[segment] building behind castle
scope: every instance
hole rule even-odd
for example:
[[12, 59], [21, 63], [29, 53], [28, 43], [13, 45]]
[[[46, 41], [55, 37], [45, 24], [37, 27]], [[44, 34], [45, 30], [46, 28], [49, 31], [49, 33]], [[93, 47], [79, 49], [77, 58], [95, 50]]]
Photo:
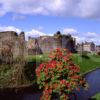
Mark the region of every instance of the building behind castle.
[[95, 51], [96, 49], [97, 54], [98, 53], [100, 52], [100, 45], [97, 45]]
[[83, 44], [83, 41], [80, 45], [78, 42], [77, 47], [77, 51], [80, 52], [86, 51], [87, 52], [94, 53], [95, 51], [95, 44], [92, 42], [84, 42]]
[[84, 52], [85, 51], [91, 53], [96, 53], [100, 52], [100, 46], [98, 44], [98, 46], [94, 44], [96, 43], [93, 42], [81, 42], [83, 43], [78, 43], [76, 46], [77, 51], [80, 53]]

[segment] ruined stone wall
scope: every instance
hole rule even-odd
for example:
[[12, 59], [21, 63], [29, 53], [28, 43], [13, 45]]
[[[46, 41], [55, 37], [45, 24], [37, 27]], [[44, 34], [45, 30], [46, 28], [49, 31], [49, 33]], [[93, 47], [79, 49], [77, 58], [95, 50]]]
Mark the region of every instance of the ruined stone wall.
[[27, 51], [25, 44], [25, 37], [24, 33], [20, 33], [20, 34], [19, 36], [16, 32], [12, 31], [7, 31], [3, 32], [0, 32], [0, 58], [1, 56], [3, 51], [6, 50], [10, 50], [12, 52], [13, 58], [16, 58], [23, 55], [27, 54], [26, 49]]
[[[29, 47], [30, 50], [31, 52], [32, 50], [31, 48], [33, 48], [33, 49], [34, 52], [34, 50], [39, 53], [38, 51], [41, 50], [42, 53], [48, 53], [52, 50], [56, 49], [57, 48], [66, 48], [70, 50], [71, 52], [75, 52], [75, 40], [72, 36], [71, 38], [71, 35], [56, 35], [52, 36], [42, 36], [37, 38], [36, 40], [35, 38], [31, 39], [33, 38], [29, 39], [28, 43], [28, 47]], [[38, 49], [34, 49], [35, 48], [38, 47]]]
[[28, 53], [28, 55], [35, 55], [42, 54], [42, 52], [41, 48], [40, 48], [36, 38], [33, 38], [29, 37], [29, 39], [27, 43]]
[[62, 44], [62, 40], [54, 37], [46, 36], [48, 37], [42, 37], [38, 38], [38, 42], [39, 46], [41, 49], [43, 53], [47, 53], [54, 49], [59, 48], [63, 45], [60, 44]]
[[63, 35], [59, 33], [61, 32], [59, 32], [53, 36], [43, 36], [36, 38], [29, 38], [28, 42], [25, 41], [25, 36], [24, 32], [22, 32], [18, 35], [16, 32], [12, 31], [7, 31], [5, 32], [0, 32], [0, 53], [1, 55], [2, 48], [9, 48], [9, 44], [10, 46], [10, 48], [13, 54], [14, 59], [15, 58], [21, 56], [27, 56], [28, 54], [33, 55], [38, 54], [47, 53], [54, 49], [59, 48], [66, 48], [70, 50], [72, 52], [76, 51], [75, 50], [75, 41], [73, 37], [70, 36], [72, 35]]
[[76, 42], [75, 38], [74, 38], [70, 35], [63, 35], [62, 38], [62, 48], [66, 48], [70, 50], [72, 52], [76, 52]]
[[72, 52], [75, 52], [76, 50], [76, 41], [75, 40], [70, 34], [66, 35], [61, 34], [59, 30], [58, 32], [55, 32], [57, 33], [53, 35], [55, 36], [41, 36], [37, 38], [35, 38], [29, 37], [28, 41], [27, 42], [27, 47], [29, 56], [30, 55], [33, 55], [45, 53], [51, 52], [50, 51], [55, 49], [58, 48], [64, 48], [68, 49]]

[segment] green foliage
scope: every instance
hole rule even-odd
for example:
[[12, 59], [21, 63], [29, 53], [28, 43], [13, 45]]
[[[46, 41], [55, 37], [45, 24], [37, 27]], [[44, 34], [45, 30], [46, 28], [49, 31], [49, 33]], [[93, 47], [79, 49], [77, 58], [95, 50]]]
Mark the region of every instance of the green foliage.
[[83, 58], [89, 59], [88, 53], [89, 54], [87, 51], [83, 51], [81, 55]]
[[97, 94], [90, 99], [91, 100], [100, 100], [100, 93]]
[[21, 59], [18, 58], [16, 61], [16, 63], [15, 61], [11, 67], [9, 64], [4, 64], [0, 65], [0, 87], [16, 87], [21, 85], [30, 84], [30, 82], [26, 80], [25, 74], [24, 69], [25, 71], [24, 67], [25, 69], [24, 65], [25, 67], [25, 61], [23, 61], [21, 57]]
[[96, 53], [100, 56], [100, 52]]
[[39, 62], [39, 64], [45, 61], [49, 60], [48, 55], [49, 54], [44, 54], [42, 55], [38, 55], [30, 56], [26, 57], [27, 62], [36, 62], [38, 64]]
[[0, 87], [5, 87], [9, 86], [11, 77], [12, 69], [11, 71], [11, 66], [5, 65], [0, 65]]

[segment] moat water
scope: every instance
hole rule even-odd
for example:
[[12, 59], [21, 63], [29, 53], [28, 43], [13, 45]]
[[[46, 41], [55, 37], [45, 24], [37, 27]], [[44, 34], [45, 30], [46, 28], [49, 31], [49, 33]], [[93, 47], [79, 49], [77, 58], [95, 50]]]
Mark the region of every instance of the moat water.
[[[89, 85], [89, 89], [87, 90], [85, 90], [81, 89], [78, 93], [76, 90], [75, 94], [77, 95], [76, 98], [77, 96], [76, 100], [89, 100], [89, 98], [97, 93], [99, 93], [100, 91], [100, 69], [98, 69], [96, 70], [91, 72], [85, 75], [86, 81], [87, 81]], [[24, 93], [25, 92], [19, 93], [11, 93], [13, 92], [9, 93], [11, 92], [8, 93], [8, 92], [4, 94], [0, 94], [0, 100], [39, 100], [40, 96], [41, 96], [42, 92], [38, 90], [39, 91], [34, 92], [35, 87], [33, 87], [33, 90], [31, 87], [31, 91], [27, 91]], [[73, 96], [71, 99], [72, 100], [74, 100]]]

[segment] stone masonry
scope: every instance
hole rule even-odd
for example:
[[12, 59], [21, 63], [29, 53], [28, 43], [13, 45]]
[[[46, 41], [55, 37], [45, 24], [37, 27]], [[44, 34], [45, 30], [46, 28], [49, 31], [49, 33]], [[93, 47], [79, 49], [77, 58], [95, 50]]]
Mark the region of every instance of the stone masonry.
[[70, 50], [71, 52], [75, 52], [75, 39], [70, 35], [62, 35], [58, 30], [58, 32], [53, 35], [55, 36], [41, 36], [37, 38], [29, 38], [27, 45], [28, 49], [29, 52], [27, 53], [31, 55], [32, 53], [33, 55], [33, 51], [35, 55], [36, 54], [48, 53], [52, 50], [58, 48], [66, 48]]
[[0, 32], [0, 59], [4, 60], [7, 58], [4, 56], [12, 56], [12, 58], [18, 58], [16, 57], [27, 55], [27, 51], [25, 43], [25, 36], [24, 32], [22, 32], [18, 35], [16, 32], [12, 31], [3, 31], [5, 32]]

